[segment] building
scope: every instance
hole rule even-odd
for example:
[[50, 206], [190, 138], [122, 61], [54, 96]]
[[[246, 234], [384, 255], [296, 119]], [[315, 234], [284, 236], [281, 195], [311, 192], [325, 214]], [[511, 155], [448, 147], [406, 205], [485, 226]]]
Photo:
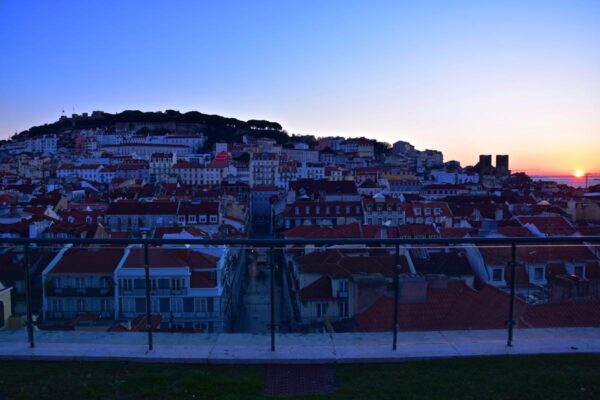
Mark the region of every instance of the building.
[[448, 227], [452, 225], [452, 213], [447, 203], [439, 202], [417, 202], [413, 203], [404, 203], [406, 225], [407, 224], [432, 224], [434, 223], [439, 225]]
[[[160, 315], [160, 329], [181, 329], [212, 333], [224, 331], [226, 323], [225, 312], [222, 302], [227, 281], [224, 276], [226, 257], [221, 258], [199, 251], [186, 248], [161, 248], [149, 248], [151, 313]], [[119, 307], [117, 314], [118, 319], [133, 319], [146, 312], [146, 291], [144, 251], [138, 247], [130, 247], [121, 266], [115, 271], [116, 291]]]
[[509, 155], [496, 155], [496, 174], [499, 176], [509, 176], [510, 174], [509, 163]]
[[177, 214], [179, 203], [175, 202], [146, 202], [142, 203], [134, 201], [118, 201], [110, 204], [106, 212], [105, 217], [106, 223], [110, 230], [116, 232], [130, 232], [138, 234], [145, 230], [151, 230], [158, 226], [175, 226], [177, 223]]
[[101, 182], [101, 172], [103, 167], [99, 164], [89, 164], [79, 165], [67, 164], [63, 164], [57, 168], [56, 172], [57, 178], [63, 179], [71, 177], [78, 177], [83, 179], [92, 181], [97, 182]]
[[492, 161], [492, 156], [490, 155], [480, 155], [479, 158], [478, 168], [480, 175], [489, 175], [491, 174], [493, 170]]
[[116, 248], [83, 247], [75, 248], [69, 246], [62, 249], [42, 272], [43, 294], [43, 315], [46, 320], [60, 320], [71, 319], [80, 314], [94, 313], [102, 319], [114, 319], [116, 310], [115, 295], [115, 284], [112, 273], [123, 263], [124, 250]]
[[363, 197], [362, 202], [364, 213], [363, 223], [366, 225], [391, 226], [403, 225], [405, 222], [405, 215], [404, 208], [400, 200], [396, 198], [378, 193], [371, 197]]
[[34, 153], [55, 154], [57, 150], [58, 139], [56, 135], [45, 135], [37, 137], [28, 140], [27, 144], [28, 150]]
[[12, 315], [12, 306], [11, 297], [12, 287], [5, 287], [0, 281], [0, 331], [6, 328], [9, 319]]
[[149, 170], [150, 168], [150, 179], [153, 183], [166, 181], [169, 178], [174, 174], [173, 168], [177, 161], [177, 157], [176, 153], [166, 153], [160, 152], [158, 153], [153, 153], [150, 157]]
[[251, 156], [249, 165], [250, 173], [250, 186], [275, 186], [278, 180], [279, 166], [279, 155], [275, 153], [258, 152], [260, 153], [252, 153]]
[[323, 226], [342, 225], [356, 223], [361, 223], [363, 219], [362, 207], [360, 201], [331, 201], [309, 200], [299, 200], [288, 206], [280, 215], [280, 219], [284, 229], [288, 229], [302, 225], [314, 225]]

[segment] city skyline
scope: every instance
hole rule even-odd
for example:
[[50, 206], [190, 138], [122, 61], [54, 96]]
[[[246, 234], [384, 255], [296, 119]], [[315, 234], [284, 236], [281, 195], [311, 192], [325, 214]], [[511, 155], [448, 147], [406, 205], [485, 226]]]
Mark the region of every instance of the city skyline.
[[36, 3], [0, 4], [0, 51], [11, 61], [0, 66], [0, 81], [4, 94], [0, 99], [0, 137], [4, 138], [35, 125], [53, 122], [64, 109], [67, 114], [102, 110], [114, 113], [125, 109], [198, 111], [243, 119], [258, 118], [280, 122], [289, 133], [321, 135], [363, 136], [391, 143], [403, 139], [419, 147], [443, 150], [446, 160], [457, 159], [465, 165], [475, 164], [479, 154], [510, 154], [513, 169], [539, 170], [531, 175], [600, 171], [595, 149], [600, 145], [600, 42], [597, 24], [600, 6], [593, 2], [537, 2], [501, 4], [433, 3], [414, 5], [380, 3], [374, 6], [338, 4], [318, 5], [261, 3], [257, 5], [235, 4], [215, 5], [178, 3], [167, 8], [156, 3], [88, 3], [62, 2], [49, 4]]

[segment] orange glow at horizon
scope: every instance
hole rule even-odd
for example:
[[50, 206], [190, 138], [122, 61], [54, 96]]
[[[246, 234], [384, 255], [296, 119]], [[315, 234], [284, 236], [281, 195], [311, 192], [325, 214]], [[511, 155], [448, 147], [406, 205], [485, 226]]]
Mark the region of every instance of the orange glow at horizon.
[[585, 172], [582, 170], [576, 170], [573, 175], [577, 178], [581, 178], [585, 176]]

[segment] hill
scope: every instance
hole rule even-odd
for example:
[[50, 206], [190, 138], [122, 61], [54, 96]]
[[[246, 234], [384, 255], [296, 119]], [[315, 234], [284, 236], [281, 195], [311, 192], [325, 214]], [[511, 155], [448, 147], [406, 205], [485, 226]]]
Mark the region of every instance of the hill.
[[164, 112], [145, 112], [137, 110], [126, 110], [119, 113], [113, 114], [101, 112], [95, 112], [90, 116], [78, 116], [70, 118], [63, 117], [55, 122], [33, 127], [17, 134], [15, 138], [28, 138], [48, 134], [57, 134], [64, 133], [74, 130], [100, 128], [109, 130], [119, 128], [141, 131], [148, 133], [161, 133], [172, 130], [179, 130], [203, 132], [207, 136], [209, 145], [217, 141], [229, 142], [240, 141], [242, 136], [246, 134], [251, 134], [275, 139], [279, 143], [286, 143], [289, 139], [288, 133], [284, 131], [279, 123], [263, 120], [250, 120], [246, 121], [215, 115], [205, 114], [195, 111], [183, 113], [173, 110], [168, 110]]

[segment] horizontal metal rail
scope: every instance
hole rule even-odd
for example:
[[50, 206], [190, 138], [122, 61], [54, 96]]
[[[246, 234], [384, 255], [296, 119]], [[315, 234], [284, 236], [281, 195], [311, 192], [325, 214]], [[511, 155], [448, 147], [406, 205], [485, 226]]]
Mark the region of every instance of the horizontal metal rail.
[[49, 244], [87, 244], [126, 245], [134, 244], [141, 245], [183, 244], [194, 245], [242, 245], [256, 247], [278, 247], [290, 245], [391, 245], [389, 246], [414, 244], [431, 245], [476, 244], [528, 244], [532, 245], [555, 244], [569, 244], [600, 243], [600, 236], [555, 236], [551, 237], [511, 237], [437, 238], [414, 239], [402, 238], [372, 239], [363, 239], [359, 238], [345, 239], [332, 238], [328, 239], [254, 239], [250, 238], [240, 239], [159, 239], [129, 238], [125, 239], [107, 238], [103, 239], [71, 238], [0, 238], [0, 244], [12, 244], [19, 245], [36, 244], [40, 245]]

